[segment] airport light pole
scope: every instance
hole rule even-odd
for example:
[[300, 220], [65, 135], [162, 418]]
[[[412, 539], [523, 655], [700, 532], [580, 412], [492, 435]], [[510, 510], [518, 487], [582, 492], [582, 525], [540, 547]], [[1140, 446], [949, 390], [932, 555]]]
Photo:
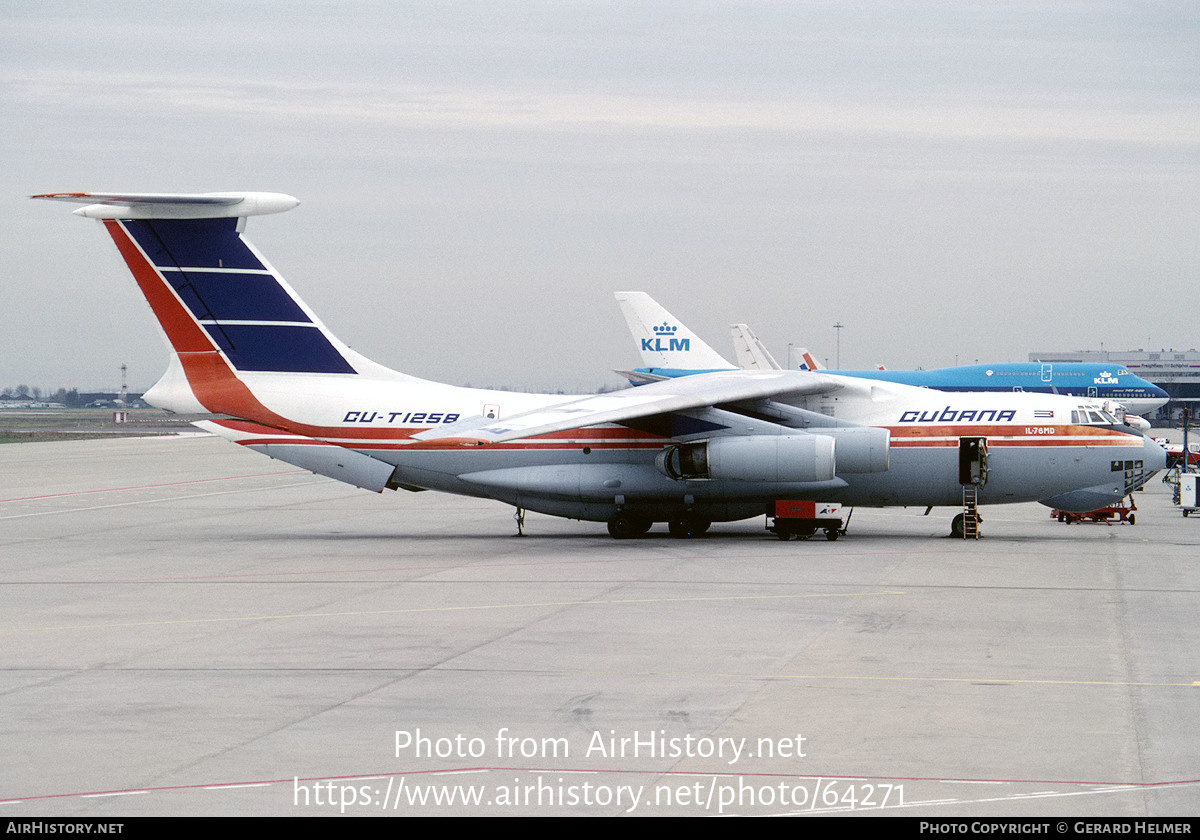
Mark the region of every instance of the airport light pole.
[[836, 345], [836, 361], [837, 359], [836, 369], [841, 369], [840, 360], [840, 332], [843, 326], [840, 322], [834, 323], [834, 328], [837, 332], [836, 333], [837, 338]]

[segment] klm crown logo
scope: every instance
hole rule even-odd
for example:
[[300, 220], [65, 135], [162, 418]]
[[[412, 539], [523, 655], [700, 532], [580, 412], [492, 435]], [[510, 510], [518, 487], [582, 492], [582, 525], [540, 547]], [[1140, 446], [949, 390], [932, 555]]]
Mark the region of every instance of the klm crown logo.
[[690, 350], [690, 339], [684, 338], [678, 339], [674, 337], [678, 327], [665, 322], [661, 325], [656, 325], [652, 327], [655, 337], [641, 339], [641, 350], [646, 351], [660, 352], [685, 351]]

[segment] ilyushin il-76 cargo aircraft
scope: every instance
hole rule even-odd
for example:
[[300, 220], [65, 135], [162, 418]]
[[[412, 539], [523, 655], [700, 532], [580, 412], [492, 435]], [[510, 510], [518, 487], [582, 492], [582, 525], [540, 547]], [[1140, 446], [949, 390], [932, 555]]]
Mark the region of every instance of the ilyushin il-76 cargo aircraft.
[[86, 204], [75, 213], [102, 221], [165, 332], [171, 351], [167, 372], [143, 399], [174, 412], [207, 412], [225, 416], [197, 424], [250, 449], [365, 489], [433, 490], [498, 500], [524, 510], [607, 524], [614, 538], [637, 537], [661, 521], [678, 537], [701, 535], [712, 522], [753, 518], [777, 500], [822, 500], [862, 506], [962, 505], [962, 473], [981, 466], [962, 462], [987, 449], [987, 483], [979, 488], [979, 504], [1052, 499], [1063, 510], [1089, 510], [1120, 498], [1164, 465], [1162, 447], [1072, 398], [1033, 394], [946, 394], [913, 387], [796, 371], [724, 371], [668, 380], [607, 394], [568, 397], [471, 389], [423, 380], [373, 363], [338, 340], [242, 234], [246, 217], [289, 210], [300, 202], [289, 196], [270, 193], [151, 194], [59, 193], [35, 197]]

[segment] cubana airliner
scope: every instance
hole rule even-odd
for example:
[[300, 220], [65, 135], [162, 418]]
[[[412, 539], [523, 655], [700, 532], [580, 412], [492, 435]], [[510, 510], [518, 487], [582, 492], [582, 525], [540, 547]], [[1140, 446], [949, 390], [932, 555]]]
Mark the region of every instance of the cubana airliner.
[[865, 505], [961, 505], [964, 442], [986, 442], [989, 461], [978, 504], [1047, 500], [1062, 510], [1089, 510], [1123, 496], [1163, 466], [1163, 448], [1103, 413], [1098, 405], [1058, 395], [946, 393], [811, 372], [729, 370], [661, 381], [613, 393], [570, 397], [480, 390], [432, 382], [373, 363], [338, 340], [243, 234], [246, 217], [291, 210], [299, 201], [274, 193], [145, 194], [129, 193], [54, 193], [35, 197], [84, 204], [76, 214], [101, 220], [162, 327], [171, 351], [166, 374], [143, 398], [167, 410], [223, 415], [197, 425], [249, 449], [365, 489], [433, 490], [498, 500], [523, 510], [604, 523], [617, 538], [640, 536], [661, 521], [679, 538], [700, 535], [711, 523], [756, 517], [777, 500], [820, 500]]

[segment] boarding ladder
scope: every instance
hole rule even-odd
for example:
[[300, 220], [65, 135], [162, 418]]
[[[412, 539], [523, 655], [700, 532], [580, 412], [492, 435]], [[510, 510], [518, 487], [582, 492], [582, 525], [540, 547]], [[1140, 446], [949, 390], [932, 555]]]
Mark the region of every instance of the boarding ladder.
[[979, 539], [979, 516], [977, 508], [978, 484], [963, 484], [963, 520], [962, 535], [964, 539]]

